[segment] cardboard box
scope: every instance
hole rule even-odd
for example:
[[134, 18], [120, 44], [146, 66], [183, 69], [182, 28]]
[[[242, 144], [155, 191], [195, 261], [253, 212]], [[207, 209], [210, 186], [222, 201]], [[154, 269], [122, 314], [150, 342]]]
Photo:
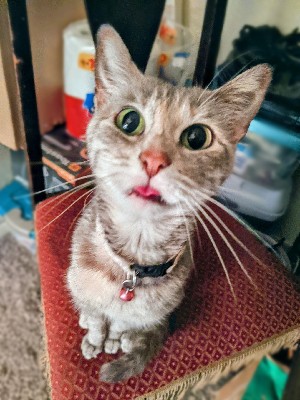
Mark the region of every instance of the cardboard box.
[[15, 67], [15, 62], [12, 45], [12, 37], [10, 27], [6, 2], [0, 2], [0, 94], [0, 143], [14, 150], [24, 148], [24, 128], [21, 113], [21, 105]]

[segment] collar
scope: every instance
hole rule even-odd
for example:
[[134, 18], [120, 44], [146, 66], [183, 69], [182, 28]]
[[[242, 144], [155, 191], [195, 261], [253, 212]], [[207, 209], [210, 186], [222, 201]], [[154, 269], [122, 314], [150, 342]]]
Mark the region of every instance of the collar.
[[177, 256], [171, 259], [164, 263], [160, 264], [153, 265], [149, 265], [131, 264], [129, 268], [132, 272], [122, 283], [122, 285], [119, 296], [122, 301], [131, 301], [135, 297], [134, 290], [137, 284], [137, 277], [141, 278], [148, 277], [154, 278], [161, 277], [165, 275], [171, 271], [176, 265], [180, 257], [184, 253], [185, 247], [177, 255]]
[[164, 263], [160, 264], [150, 265], [146, 265], [134, 264], [130, 265], [130, 269], [135, 272], [135, 273], [139, 278], [150, 277], [154, 278], [161, 277], [165, 275], [166, 275], [168, 269], [173, 266], [175, 259], [174, 257], [173, 259]]
[[185, 249], [185, 246], [176, 256], [162, 264], [147, 265], [133, 264], [130, 265], [130, 270], [135, 272], [135, 275], [139, 278], [149, 277], [154, 278], [161, 277], [167, 274], [169, 269], [170, 269], [176, 265], [180, 257], [183, 253]]

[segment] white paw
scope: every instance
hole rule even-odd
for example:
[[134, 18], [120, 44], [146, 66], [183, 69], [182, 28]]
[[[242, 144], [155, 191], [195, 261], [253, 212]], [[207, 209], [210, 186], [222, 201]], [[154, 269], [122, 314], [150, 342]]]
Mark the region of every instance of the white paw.
[[104, 349], [105, 353], [110, 354], [116, 354], [118, 351], [120, 347], [120, 341], [116, 339], [107, 338], [104, 344]]
[[88, 321], [87, 317], [83, 314], [80, 314], [79, 321], [79, 326], [84, 329], [88, 329]]
[[133, 343], [128, 334], [124, 333], [121, 337], [121, 349], [124, 353], [128, 353], [132, 352], [133, 348]]
[[101, 351], [102, 350], [100, 346], [95, 346], [90, 343], [88, 339], [88, 334], [86, 334], [83, 338], [81, 346], [81, 350], [84, 358], [88, 360], [94, 358], [98, 357], [97, 356]]

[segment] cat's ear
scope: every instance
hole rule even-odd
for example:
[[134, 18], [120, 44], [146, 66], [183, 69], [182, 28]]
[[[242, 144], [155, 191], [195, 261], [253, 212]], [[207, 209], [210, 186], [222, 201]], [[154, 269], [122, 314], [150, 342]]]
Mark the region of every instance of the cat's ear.
[[229, 138], [230, 141], [237, 142], [246, 134], [250, 123], [257, 113], [264, 99], [267, 90], [272, 78], [272, 69], [266, 64], [260, 64], [242, 73], [218, 89], [214, 91], [218, 105], [218, 109], [223, 116], [224, 121], [230, 122], [230, 132], [234, 135]]
[[141, 73], [133, 62], [127, 48], [119, 35], [112, 26], [107, 24], [101, 26], [97, 34], [96, 58], [95, 63], [96, 96], [97, 102], [101, 104], [106, 102], [111, 95], [120, 93], [124, 90], [134, 84], [134, 82], [140, 81], [143, 75]]

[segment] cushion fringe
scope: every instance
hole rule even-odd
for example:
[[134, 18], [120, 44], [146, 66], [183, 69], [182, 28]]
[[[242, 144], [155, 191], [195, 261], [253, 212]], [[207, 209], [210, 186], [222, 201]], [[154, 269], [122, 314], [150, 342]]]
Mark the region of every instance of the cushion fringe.
[[180, 395], [188, 389], [193, 384], [197, 383], [197, 389], [202, 387], [209, 383], [213, 383], [231, 371], [237, 370], [246, 364], [252, 361], [261, 359], [263, 356], [277, 352], [281, 349], [294, 347], [300, 339], [300, 327], [294, 327], [282, 334], [279, 334], [233, 356], [211, 365], [207, 367], [202, 368], [186, 377], [178, 380], [161, 389], [159, 389], [149, 394], [137, 397], [136, 400], [171, 400], [180, 399]]

